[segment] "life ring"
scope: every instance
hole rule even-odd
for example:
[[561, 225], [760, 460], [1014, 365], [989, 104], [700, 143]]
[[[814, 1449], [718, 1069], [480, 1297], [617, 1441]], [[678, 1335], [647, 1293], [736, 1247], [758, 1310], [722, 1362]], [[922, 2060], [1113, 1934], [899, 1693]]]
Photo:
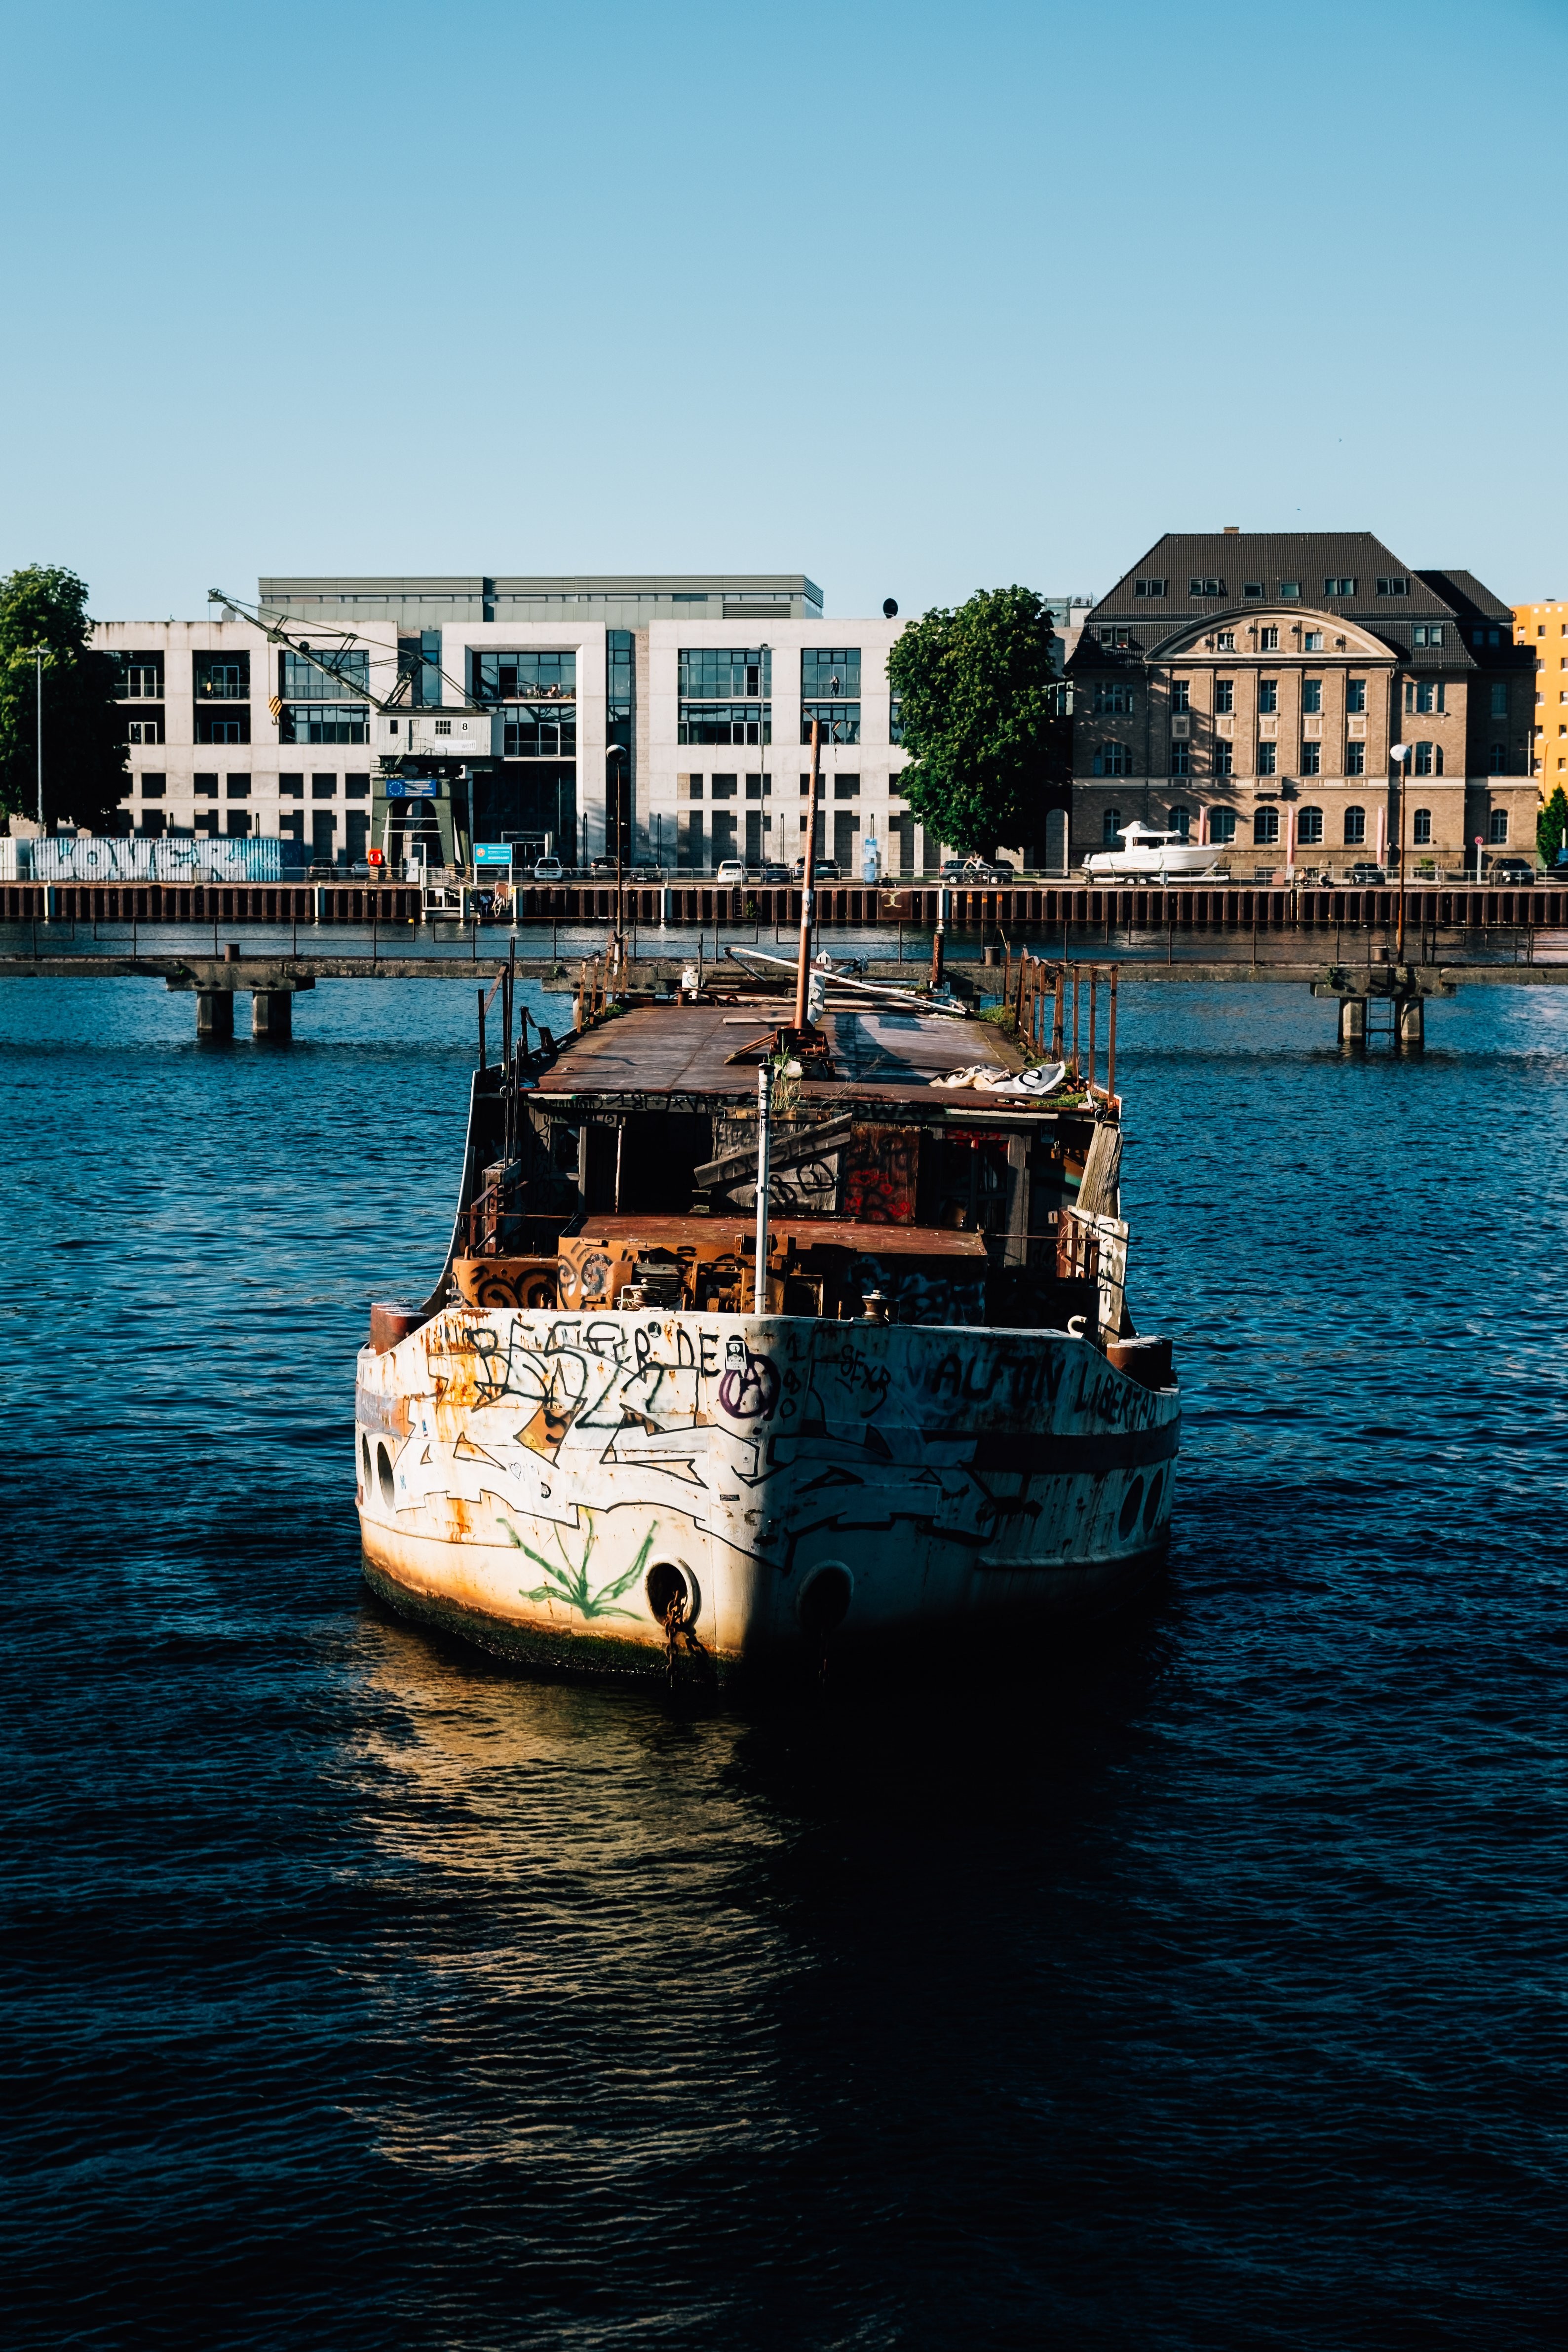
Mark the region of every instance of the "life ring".
[[367, 854], [367, 863], [372, 866], [380, 866], [385, 863], [384, 854], [381, 849], [371, 847]]

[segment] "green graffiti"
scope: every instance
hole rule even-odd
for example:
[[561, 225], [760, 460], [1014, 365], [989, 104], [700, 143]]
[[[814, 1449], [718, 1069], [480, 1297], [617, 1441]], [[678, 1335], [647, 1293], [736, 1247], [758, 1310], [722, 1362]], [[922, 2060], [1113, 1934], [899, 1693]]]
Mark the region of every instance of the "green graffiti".
[[559, 1530], [554, 1538], [561, 1557], [558, 1563], [535, 1551], [503, 1517], [499, 1523], [515, 1545], [545, 1571], [549, 1581], [533, 1589], [518, 1588], [522, 1598], [536, 1601], [549, 1600], [564, 1601], [589, 1619], [606, 1617], [632, 1618], [637, 1612], [612, 1606], [642, 1577], [659, 1522], [653, 1522], [629, 1570], [594, 1591], [590, 1586], [590, 1563], [596, 1538], [591, 1522], [587, 1529], [580, 1560], [574, 1563], [567, 1557]]

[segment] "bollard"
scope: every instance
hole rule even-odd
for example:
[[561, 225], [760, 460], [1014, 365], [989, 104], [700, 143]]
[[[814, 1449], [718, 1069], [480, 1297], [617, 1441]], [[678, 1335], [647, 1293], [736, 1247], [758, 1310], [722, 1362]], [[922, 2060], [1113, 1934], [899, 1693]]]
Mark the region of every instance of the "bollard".
[[232, 991], [199, 991], [196, 1002], [196, 1028], [198, 1039], [216, 1041], [232, 1039], [234, 1029], [234, 996]]

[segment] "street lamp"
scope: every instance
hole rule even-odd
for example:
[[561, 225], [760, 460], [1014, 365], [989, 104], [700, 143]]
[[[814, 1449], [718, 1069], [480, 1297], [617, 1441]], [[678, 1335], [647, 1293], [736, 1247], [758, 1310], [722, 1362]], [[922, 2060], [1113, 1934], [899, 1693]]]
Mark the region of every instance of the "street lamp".
[[1399, 866], [1396, 963], [1403, 964], [1405, 960], [1406, 856], [1404, 835], [1406, 795], [1406, 765], [1412, 756], [1413, 746], [1396, 742], [1389, 750], [1398, 777], [1397, 845]]
[[616, 916], [615, 942], [615, 962], [618, 971], [623, 961], [623, 816], [622, 799], [627, 761], [626, 746], [612, 744], [606, 749], [606, 765], [615, 761]]
[[42, 663], [48, 647], [39, 645], [33, 647], [21, 649], [25, 655], [30, 655], [36, 661], [37, 787], [37, 821], [41, 836], [44, 827], [43, 752], [42, 730]]

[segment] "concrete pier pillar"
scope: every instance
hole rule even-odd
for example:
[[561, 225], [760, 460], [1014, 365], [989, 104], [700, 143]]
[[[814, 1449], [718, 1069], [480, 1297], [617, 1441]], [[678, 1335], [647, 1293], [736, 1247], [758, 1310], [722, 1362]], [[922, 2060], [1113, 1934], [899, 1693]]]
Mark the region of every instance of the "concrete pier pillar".
[[1339, 1016], [1339, 1037], [1342, 1046], [1364, 1046], [1366, 1033], [1366, 1003], [1364, 998], [1347, 997], [1340, 999]]
[[1401, 1050], [1420, 1051], [1424, 1046], [1424, 999], [1418, 995], [1400, 1001], [1397, 1011], [1397, 1042]]
[[252, 1029], [254, 1037], [279, 1041], [288, 1041], [292, 1033], [291, 1008], [293, 992], [285, 990], [274, 991], [256, 990], [252, 995]]
[[198, 991], [196, 1008], [196, 1028], [198, 1039], [232, 1039], [234, 1032], [234, 999], [233, 991]]

